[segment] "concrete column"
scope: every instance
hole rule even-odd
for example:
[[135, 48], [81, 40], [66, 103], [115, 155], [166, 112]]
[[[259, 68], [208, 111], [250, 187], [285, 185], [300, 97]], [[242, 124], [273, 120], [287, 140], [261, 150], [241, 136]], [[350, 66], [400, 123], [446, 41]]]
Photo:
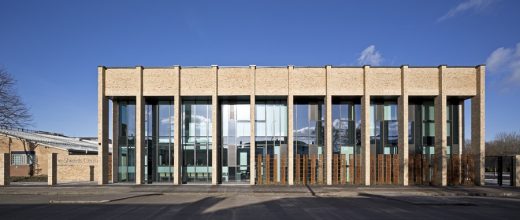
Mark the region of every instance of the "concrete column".
[[370, 179], [371, 181], [370, 174], [370, 158], [371, 154], [370, 139], [370, 96], [368, 95], [363, 95], [361, 102], [361, 166], [363, 166], [361, 169], [361, 174], [362, 182], [367, 186], [371, 185]]
[[367, 92], [366, 85], [366, 76], [369, 72], [371, 66], [364, 66], [364, 94], [361, 100], [361, 167], [362, 165], [361, 172], [361, 176], [363, 184], [367, 186], [371, 185], [370, 170], [370, 158], [371, 154], [370, 139], [370, 96]]
[[51, 186], [56, 185], [57, 181], [57, 153], [51, 153], [49, 154], [48, 155], [48, 185]]
[[519, 187], [520, 187], [520, 155], [516, 155], [515, 158], [514, 171], [515, 179], [514, 186]]
[[476, 96], [473, 97], [471, 103], [471, 116], [472, 120], [471, 122], [472, 130], [471, 128], [472, 137], [471, 141], [472, 145], [472, 151], [474, 156], [475, 185], [484, 185], [485, 183], [484, 179], [485, 153], [485, 65], [480, 65], [476, 67], [476, 84], [477, 91]]
[[294, 96], [290, 95], [288, 97], [287, 103], [288, 103], [287, 107], [288, 113], [288, 133], [287, 131], [288, 139], [288, 161], [289, 159], [288, 168], [288, 181], [289, 185], [294, 185], [294, 140], [293, 131], [294, 127], [293, 122]]
[[464, 118], [464, 101], [462, 100], [460, 100], [458, 106], [457, 104], [458, 112], [458, 142], [459, 144], [457, 148], [452, 149], [452, 155], [456, 155], [454, 154], [460, 155], [463, 153], [462, 152], [464, 144]]
[[146, 152], [144, 152], [145, 148], [145, 121], [144, 123], [145, 117], [145, 101], [143, 95], [142, 85], [142, 81], [143, 67], [139, 66], [140, 67], [136, 67], [136, 73], [138, 74], [139, 84], [138, 94], [136, 96], [136, 140], [135, 144], [136, 152], [136, 184], [143, 184], [145, 176], [144, 174], [144, 170], [145, 156]]
[[180, 92], [180, 66], [175, 66], [174, 69], [175, 74], [174, 74], [177, 79], [177, 86], [178, 90], [174, 96], [174, 168], [173, 172], [174, 178], [173, 182], [175, 186], [182, 183], [181, 169], [182, 159], [181, 151], [182, 147], [181, 138], [181, 110], [182, 106]]
[[[465, 139], [464, 138], [464, 102], [462, 99], [457, 106], [458, 110], [458, 142], [459, 144], [457, 148], [452, 148], [452, 150], [451, 154], [454, 155], [458, 155], [459, 160], [460, 160], [462, 153]], [[459, 166], [455, 168], [460, 171], [462, 170], [462, 166], [460, 162], [461, 161], [459, 161], [458, 165]], [[462, 176], [461, 177], [462, 172], [458, 172], [458, 180], [461, 180]]]
[[327, 95], [325, 99], [326, 107], [326, 124], [325, 122], [326, 128], [325, 136], [326, 138], [325, 142], [326, 146], [326, 181], [327, 185], [332, 185], [332, 159], [333, 155], [332, 134], [332, 97], [331, 95]]
[[112, 125], [113, 123], [112, 130], [112, 179], [112, 183], [117, 183], [118, 181], [119, 161], [118, 162], [119, 156], [118, 158], [119, 153], [118, 150], [119, 150], [118, 146], [119, 130], [119, 105], [118, 101], [114, 100], [111, 102], [113, 103], [112, 112]]
[[290, 75], [294, 68], [293, 66], [288, 66], [289, 86], [287, 102], [288, 118], [288, 129], [287, 133], [288, 137], [288, 182], [289, 185], [294, 185], [294, 132], [293, 134], [294, 126], [293, 116], [294, 112], [294, 97], [292, 94], [290, 86], [291, 85], [290, 80]]
[[253, 82], [252, 90], [250, 96], [250, 164], [250, 185], [255, 185], [256, 170], [255, 155], [256, 142], [255, 137], [256, 137], [255, 132], [255, 122], [256, 118], [255, 111], [256, 102], [255, 95], [255, 85], [254, 87], [255, 79], [256, 65], [250, 65], [252, 84]]
[[439, 95], [435, 97], [434, 105], [435, 125], [435, 135], [434, 160], [436, 172], [436, 176], [434, 176], [433, 183], [438, 186], [447, 186], [447, 120], [447, 98], [444, 94], [444, 89], [445, 91], [443, 80], [445, 72], [446, 66], [439, 66]]
[[[218, 158], [218, 152], [219, 154], [218, 148], [219, 144], [218, 139], [218, 103], [218, 93], [217, 95], [218, 87], [218, 83], [215, 83], [215, 88], [214, 92], [212, 96], [212, 152], [212, 185], [217, 185], [219, 177], [218, 172], [218, 167], [219, 163]], [[212, 69], [214, 70], [215, 78], [215, 82], [218, 82], [218, 66], [214, 65], [212, 65]]]
[[6, 186], [10, 184], [10, 154], [8, 153], [4, 153], [0, 158], [0, 186]]
[[409, 137], [408, 128], [408, 106], [409, 108], [408, 99], [409, 99], [408, 94], [406, 81], [408, 66], [401, 66], [401, 95], [398, 99], [398, 132], [399, 136], [398, 141], [398, 152], [400, 161], [399, 172], [399, 183], [405, 186], [409, 185], [408, 184], [408, 170], [409, 162], [408, 164], [409, 150], [409, 145], [408, 141]]
[[96, 172], [98, 176], [98, 185], [108, 184], [108, 129], [109, 129], [108, 122], [108, 100], [105, 94], [105, 67], [98, 67], [98, 172]]
[[[325, 132], [326, 157], [326, 184], [328, 185], [332, 185], [332, 161], [333, 153], [332, 130], [332, 95], [330, 95], [328, 89], [326, 88], [326, 92], [327, 94], [325, 98], [326, 114], [325, 122], [326, 127]], [[331, 71], [332, 66], [329, 65], [325, 66], [326, 87], [327, 87], [329, 82], [329, 74]]]

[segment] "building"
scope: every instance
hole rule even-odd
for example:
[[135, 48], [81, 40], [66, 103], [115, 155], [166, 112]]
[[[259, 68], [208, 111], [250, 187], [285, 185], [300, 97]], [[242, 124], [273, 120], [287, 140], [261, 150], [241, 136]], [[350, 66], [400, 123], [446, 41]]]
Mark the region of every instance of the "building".
[[98, 176], [95, 175], [95, 168], [98, 164], [97, 149], [97, 138], [93, 141], [88, 139], [68, 137], [62, 134], [24, 129], [18, 129], [2, 127], [0, 130], [0, 154], [8, 153], [10, 157], [10, 176], [13, 177], [47, 176], [49, 169], [49, 159], [51, 154], [57, 154], [57, 183], [96, 181]]
[[[248, 66], [244, 67], [214, 67], [98, 67], [98, 132], [100, 159], [99, 184], [126, 182], [138, 184], [165, 182], [173, 184], [278, 184], [282, 185], [311, 184], [335, 185], [348, 184], [370, 185], [381, 184], [411, 185], [420, 184], [446, 185], [468, 183], [484, 185], [485, 79], [485, 66], [400, 67], [297, 67], [293, 66], [273, 67]], [[471, 124], [471, 151], [463, 151], [465, 121]], [[111, 122], [113, 138], [112, 171], [109, 171], [108, 136]], [[464, 119], [464, 108], [471, 108], [471, 119]], [[466, 99], [471, 99], [471, 106], [463, 106]], [[112, 179], [107, 175], [112, 172]]]

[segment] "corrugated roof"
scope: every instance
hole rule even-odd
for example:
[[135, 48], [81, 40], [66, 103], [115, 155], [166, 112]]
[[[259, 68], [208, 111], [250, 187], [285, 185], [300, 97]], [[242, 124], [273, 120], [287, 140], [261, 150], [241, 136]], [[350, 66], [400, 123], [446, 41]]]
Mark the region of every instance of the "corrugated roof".
[[39, 131], [35, 131], [23, 129], [0, 128], [0, 133], [10, 136], [22, 139], [28, 141], [53, 147], [64, 149], [69, 151], [80, 152], [86, 152], [84, 153], [93, 152], [97, 152], [98, 148], [97, 144], [90, 141], [84, 141], [79, 138], [69, 137], [59, 134]]

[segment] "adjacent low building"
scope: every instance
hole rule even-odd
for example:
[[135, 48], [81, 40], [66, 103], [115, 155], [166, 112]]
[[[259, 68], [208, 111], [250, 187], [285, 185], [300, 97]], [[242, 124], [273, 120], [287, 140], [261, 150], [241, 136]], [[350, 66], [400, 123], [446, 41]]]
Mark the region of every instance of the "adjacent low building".
[[8, 153], [10, 156], [10, 177], [31, 177], [38, 176], [47, 177], [49, 168], [49, 158], [52, 153], [57, 153], [57, 183], [97, 181], [97, 176], [95, 174], [96, 166], [99, 164], [97, 155], [98, 151], [97, 144], [97, 140], [68, 137], [61, 134], [39, 131], [35, 131], [24, 129], [0, 128], [0, 154]]
[[[431, 185], [484, 184], [485, 80], [485, 66], [457, 66], [417, 67], [404, 65], [399, 67], [343, 66], [307, 67], [286, 66], [280, 67], [264, 67], [252, 65], [240, 67], [211, 66], [207, 67], [103, 67], [98, 67], [98, 133], [99, 161], [98, 183], [103, 184], [121, 182], [140, 184], [162, 182], [174, 184], [271, 184], [284, 185], [307, 184], [338, 185], [378, 185], [383, 184], [406, 185]], [[471, 137], [464, 137], [464, 123], [471, 123]], [[464, 118], [464, 108], [471, 108], [471, 118]], [[113, 155], [109, 154], [109, 138], [113, 139]], [[465, 138], [471, 139], [471, 147], [464, 147]], [[112, 137], [109, 137], [109, 124], [113, 124]], [[471, 100], [470, 106], [465, 106], [465, 100]]]

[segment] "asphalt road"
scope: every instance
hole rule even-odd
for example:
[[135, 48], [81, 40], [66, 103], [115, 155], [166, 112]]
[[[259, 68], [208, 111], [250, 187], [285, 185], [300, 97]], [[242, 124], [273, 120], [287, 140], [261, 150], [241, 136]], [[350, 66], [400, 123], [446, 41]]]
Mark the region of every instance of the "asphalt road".
[[[518, 219], [520, 215], [520, 199], [508, 198], [474, 197], [460, 197], [446, 196], [442, 197], [420, 196], [385, 196], [365, 194], [346, 196], [331, 196], [323, 197], [294, 193], [290, 194], [248, 193], [174, 193], [170, 194], [143, 196], [98, 204], [49, 204], [50, 200], [56, 199], [56, 195], [0, 195], [0, 219], [181, 219], [224, 219], [228, 220], [239, 219], [259, 219], [263, 220], [288, 219], [422, 219]], [[75, 199], [72, 197], [60, 199]]]

